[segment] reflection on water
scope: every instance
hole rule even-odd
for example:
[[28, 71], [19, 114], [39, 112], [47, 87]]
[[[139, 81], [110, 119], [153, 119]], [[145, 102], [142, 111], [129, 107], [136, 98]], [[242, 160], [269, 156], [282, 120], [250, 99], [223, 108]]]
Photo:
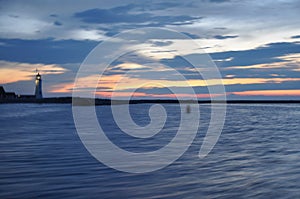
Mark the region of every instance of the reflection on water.
[[[182, 157], [171, 165], [161, 170], [145, 174], [132, 174], [120, 172], [109, 168], [95, 160], [86, 150], [80, 141], [75, 129], [70, 105], [10, 104], [12, 105], [0, 105], [0, 136], [0, 198], [146, 198], [230, 198], [234, 197], [263, 198], [300, 198], [300, 105], [229, 105], [225, 127], [217, 144], [211, 153], [203, 160], [197, 157], [205, 131], [210, 119], [209, 115], [210, 105], [201, 105], [201, 127], [197, 136], [190, 148]], [[100, 122], [108, 136], [115, 144], [127, 150], [136, 152], [156, 150], [168, 143], [175, 134], [179, 123], [178, 105], [165, 105], [169, 116], [164, 130], [153, 138], [147, 139], [134, 139], [122, 133], [113, 123], [109, 107], [96, 107]], [[148, 113], [149, 105], [133, 105], [130, 112], [138, 125], [146, 125], [149, 121]]]

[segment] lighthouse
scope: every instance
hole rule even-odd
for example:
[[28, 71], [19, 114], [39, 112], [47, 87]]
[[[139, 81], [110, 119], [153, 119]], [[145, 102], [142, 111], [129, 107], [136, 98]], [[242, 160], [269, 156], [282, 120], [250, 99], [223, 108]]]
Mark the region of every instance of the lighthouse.
[[37, 73], [35, 81], [35, 87], [36, 85], [35, 90], [35, 98], [37, 99], [41, 99], [43, 98], [42, 93], [42, 82], [41, 75], [38, 73]]

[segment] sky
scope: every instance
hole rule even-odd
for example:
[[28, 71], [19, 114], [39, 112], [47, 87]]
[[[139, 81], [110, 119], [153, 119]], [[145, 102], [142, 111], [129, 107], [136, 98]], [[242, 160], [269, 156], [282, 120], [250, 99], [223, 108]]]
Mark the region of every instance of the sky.
[[[173, 89], [184, 98], [190, 97], [186, 91], [186, 87], [192, 87], [199, 99], [206, 99], [219, 94], [209, 92], [208, 87], [213, 87], [222, 81], [226, 92], [222, 94], [228, 99], [300, 99], [300, 0], [222, 0], [168, 1], [164, 0], [140, 1], [112, 0], [90, 1], [54, 0], [36, 1], [31, 0], [23, 1], [0, 1], [0, 85], [4, 87], [6, 91], [12, 91], [18, 94], [33, 94], [36, 69], [42, 74], [44, 97], [65, 96], [71, 96], [73, 91], [75, 78], [80, 67], [91, 51], [100, 44], [109, 41], [125, 31], [135, 31], [135, 37], [139, 37], [138, 30], [142, 28], [167, 28], [185, 36], [185, 38], [167, 34], [158, 36], [154, 34], [139, 46], [140, 50], [121, 55], [112, 61], [98, 81], [99, 74], [95, 73], [81, 77], [81, 89], [91, 88], [91, 83], [97, 81], [96, 97], [109, 98], [113, 95], [121, 98], [131, 95], [134, 90], [133, 98], [174, 98]], [[194, 66], [181, 57], [196, 58], [207, 52], [220, 71], [220, 79], [206, 79], [198, 73], [196, 69], [202, 70], [201, 66]], [[185, 81], [177, 78], [177, 71], [185, 77]], [[196, 43], [200, 48], [190, 48], [190, 42]], [[118, 46], [118, 38], [113, 41]]]

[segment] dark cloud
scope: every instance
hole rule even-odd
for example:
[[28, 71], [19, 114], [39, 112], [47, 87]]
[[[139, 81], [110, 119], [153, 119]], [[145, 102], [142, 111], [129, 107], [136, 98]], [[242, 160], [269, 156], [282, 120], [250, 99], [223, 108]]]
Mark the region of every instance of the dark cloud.
[[209, 2], [216, 3], [221, 3], [230, 2], [232, 0], [209, 0]]
[[14, 18], [19, 18], [19, 16], [17, 15], [9, 15], [9, 17]]
[[45, 39], [39, 40], [33, 40], [11, 39], [0, 39], [0, 43], [4, 43], [7, 45], [0, 45], [0, 60], [12, 61], [15, 62], [38, 63], [50, 64], [54, 63], [58, 64], [71, 63], [78, 63], [82, 62], [87, 55], [99, 42], [91, 41], [64, 40]]
[[172, 44], [174, 42], [170, 41], [155, 41], [153, 42], [152, 42], [154, 46], [168, 46]]
[[[225, 67], [232, 66], [247, 66], [251, 65], [268, 63], [277, 62], [281, 62], [282, 60], [278, 58], [277, 57], [286, 55], [294, 53], [300, 53], [300, 42], [282, 42], [278, 43], [271, 43], [264, 46], [253, 49], [241, 51], [229, 51], [225, 52], [211, 53], [210, 56], [215, 60], [234, 58], [230, 61], [222, 62], [219, 66]], [[192, 56], [197, 56], [197, 54], [193, 55], [189, 55]]]
[[213, 37], [216, 39], [221, 39], [219, 40], [227, 39], [236, 38], [239, 36], [237, 35], [217, 35]]
[[147, 3], [149, 2], [142, 2], [144, 3], [136, 4], [131, 4], [133, 9], [137, 11], [148, 11], [163, 10], [171, 8], [180, 6], [184, 6], [185, 5], [179, 2], [159, 2], [155, 3], [153, 2]]
[[193, 34], [186, 32], [180, 32], [183, 34], [193, 39], [197, 39], [201, 38], [201, 37], [195, 34]]
[[194, 66], [182, 57], [180, 56], [176, 56], [173, 58], [165, 58], [160, 60], [160, 63], [173, 68], [194, 68]]
[[213, 29], [220, 30], [227, 30], [227, 28], [223, 27], [216, 27]]
[[300, 38], [300, 35], [296, 35], [291, 37], [292, 39], [296, 39]]
[[226, 85], [226, 91], [229, 92], [238, 92], [242, 91], [261, 90], [298, 90], [299, 88], [299, 82], [295, 81], [287, 81], [282, 83], [267, 82], [269, 83], [259, 84], [245, 84], [241, 86], [240, 84], [230, 85]]
[[63, 24], [61, 22], [57, 21], [56, 20], [53, 24], [56, 26], [61, 26]]
[[101, 30], [107, 31], [105, 33], [105, 36], [111, 37], [116, 35], [116, 34], [120, 33], [120, 32], [116, 30], [112, 30], [106, 29], [105, 28]]
[[[138, 4], [127, 4], [129, 5], [116, 7], [108, 9], [101, 9], [99, 8], [91, 9], [80, 12], [75, 13], [73, 17], [79, 18], [83, 21], [88, 23], [107, 24], [124, 23], [128, 23], [139, 24], [147, 22], [147, 25], [142, 25], [148, 27], [170, 25], [178, 25], [189, 24], [194, 20], [201, 19], [201, 17], [195, 17], [187, 15], [169, 16], [166, 15], [162, 16], [158, 16], [151, 14], [147, 12], [139, 13], [134, 13], [131, 11], [141, 10], [145, 9], [146, 5]], [[150, 8], [147, 7], [147, 10], [155, 9], [158, 10], [169, 8], [171, 5], [176, 7], [179, 3], [160, 3], [158, 4], [151, 4]]]
[[48, 16], [56, 18], [57, 17], [59, 16], [55, 14], [51, 14]]
[[74, 16], [81, 19], [83, 21], [89, 23], [133, 23], [131, 22], [141, 23], [145, 21], [145, 18], [149, 17], [150, 14], [140, 14], [132, 15], [121, 12], [115, 11], [115, 9], [101, 9], [95, 8], [97, 9], [92, 9], [77, 13]]
[[296, 72], [294, 69], [299, 67], [300, 66], [295, 66], [283, 65], [282, 68], [262, 68], [242, 69], [236, 69], [232, 68], [228, 69], [221, 69], [222, 76], [225, 77], [228, 75], [232, 75], [237, 78], [300, 78], [300, 72]]

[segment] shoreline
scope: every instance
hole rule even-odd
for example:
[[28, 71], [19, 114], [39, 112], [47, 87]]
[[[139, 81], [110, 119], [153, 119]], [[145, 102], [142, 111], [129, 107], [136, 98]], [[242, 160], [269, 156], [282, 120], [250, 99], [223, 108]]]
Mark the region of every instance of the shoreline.
[[[64, 97], [53, 97], [55, 98], [32, 99], [0, 99], [0, 104], [13, 104], [20, 103], [18, 104], [26, 103], [49, 104], [70, 104], [82, 106], [89, 105], [109, 105], [128, 104], [128, 101], [124, 100], [97, 99], [80, 98]], [[191, 104], [195, 103], [202, 104], [221, 103], [221, 104], [225, 103], [230, 104], [289, 104], [295, 104], [300, 103], [300, 100], [229, 100], [225, 101], [211, 100], [200, 100], [196, 101], [188, 100], [181, 100], [179, 101], [175, 99], [134, 99], [129, 101], [129, 104], [144, 104], [148, 103], [153, 104], [170, 104], [187, 103]]]

